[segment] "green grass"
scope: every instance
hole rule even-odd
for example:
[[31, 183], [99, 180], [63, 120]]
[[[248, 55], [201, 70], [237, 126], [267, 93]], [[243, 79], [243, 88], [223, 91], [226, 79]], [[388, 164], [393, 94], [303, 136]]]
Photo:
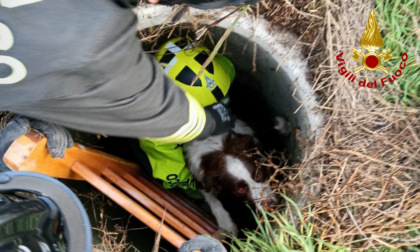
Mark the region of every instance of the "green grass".
[[383, 49], [392, 48], [391, 54], [395, 56], [387, 64], [390, 68], [392, 75], [399, 67], [402, 54], [406, 52], [408, 55], [407, 67], [402, 72], [403, 74], [398, 78], [398, 82], [403, 93], [400, 99], [407, 103], [420, 105], [420, 37], [419, 23], [420, 19], [420, 0], [396, 0], [386, 1], [376, 0], [376, 9], [378, 20], [382, 20], [380, 24], [384, 41]]
[[231, 251], [236, 252], [278, 252], [301, 251], [309, 252], [316, 251], [350, 251], [348, 249], [330, 244], [320, 239], [314, 232], [314, 224], [305, 220], [297, 205], [290, 199], [284, 196], [294, 214], [293, 216], [284, 212], [275, 214], [267, 212], [261, 212], [262, 222], [254, 215], [258, 225], [258, 229], [255, 231], [244, 231], [246, 239], [241, 240], [232, 236]]

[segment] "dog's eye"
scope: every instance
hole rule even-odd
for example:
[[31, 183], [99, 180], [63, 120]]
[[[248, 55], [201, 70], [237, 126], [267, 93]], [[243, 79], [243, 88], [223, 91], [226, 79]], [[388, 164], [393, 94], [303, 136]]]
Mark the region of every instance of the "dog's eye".
[[244, 187], [239, 187], [237, 190], [238, 193], [242, 194], [246, 192], [246, 188]]

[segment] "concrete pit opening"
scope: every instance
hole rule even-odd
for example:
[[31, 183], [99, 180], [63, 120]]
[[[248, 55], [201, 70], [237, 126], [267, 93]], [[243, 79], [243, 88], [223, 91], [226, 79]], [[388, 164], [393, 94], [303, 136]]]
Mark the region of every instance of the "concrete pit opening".
[[[291, 124], [292, 134], [282, 139], [275, 139], [269, 145], [281, 150], [286, 149], [288, 164], [304, 161], [307, 157], [302, 143], [308, 144], [315, 143], [320, 135], [320, 126], [322, 122], [322, 116], [316, 112], [317, 101], [312, 93], [312, 86], [310, 82], [308, 67], [301, 53], [296, 36], [282, 28], [270, 27], [269, 22], [262, 18], [243, 17], [235, 24], [231, 33], [219, 51], [232, 61], [236, 69], [236, 78], [228, 94], [232, 97], [230, 106], [235, 115], [247, 122], [263, 121], [275, 116], [282, 116]], [[165, 6], [147, 6], [138, 9], [137, 13], [139, 17], [139, 29], [142, 37], [145, 50], [153, 52], [168, 39], [176, 37], [189, 37], [194, 39], [195, 32], [199, 29], [215, 22], [228, 15], [233, 10], [212, 10], [204, 11], [192, 9], [175, 24], [168, 24], [169, 17], [173, 16], [173, 8]], [[211, 50], [236, 18], [237, 13], [223, 20], [209, 30], [203, 42]], [[155, 38], [151, 44], [147, 37], [151, 35]]]

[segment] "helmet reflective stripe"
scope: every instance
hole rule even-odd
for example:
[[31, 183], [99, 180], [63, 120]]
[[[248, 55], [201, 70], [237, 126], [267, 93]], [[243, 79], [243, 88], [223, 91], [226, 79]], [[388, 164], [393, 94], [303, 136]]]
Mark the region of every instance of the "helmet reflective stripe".
[[183, 49], [179, 47], [178, 46], [171, 42], [169, 42], [166, 46], [167, 49], [171, 52], [176, 55]]
[[170, 51], [173, 56], [173, 57], [169, 62], [165, 68], [164, 72], [167, 76], [168, 73], [177, 62], [178, 60], [176, 57], [176, 56], [182, 49], [173, 43], [171, 42], [170, 42], [164, 47], [167, 48], [169, 52], [165, 52], [168, 53], [164, 56], [166, 56]]
[[189, 44], [183, 48], [186, 50], [193, 49], [196, 45], [196, 43], [192, 43], [190, 44]]
[[167, 65], [165, 68], [164, 73], [166, 75], [168, 75], [169, 72], [172, 68], [178, 61], [178, 60], [175, 56]]

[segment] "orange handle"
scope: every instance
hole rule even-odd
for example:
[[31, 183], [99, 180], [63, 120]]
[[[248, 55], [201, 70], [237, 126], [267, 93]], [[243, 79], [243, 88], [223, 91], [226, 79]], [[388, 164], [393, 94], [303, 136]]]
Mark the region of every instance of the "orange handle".
[[194, 230], [200, 234], [211, 234], [214, 229], [201, 219], [198, 222], [191, 218], [191, 214], [187, 208], [180, 204], [175, 201], [175, 204], [165, 199], [164, 194], [168, 192], [168, 190], [163, 191], [156, 187], [151, 183], [147, 185], [143, 183], [142, 179], [137, 179], [127, 173], [123, 175], [124, 178], [137, 188], [153, 199], [164, 208], [178, 218], [188, 225]]
[[71, 167], [72, 170], [82, 177], [87, 181], [122, 207], [144, 223], [154, 231], [158, 233], [160, 231], [163, 238], [165, 239], [177, 248], [180, 248], [182, 244], [187, 240], [164, 224], [162, 224], [158, 219], [127, 196], [114, 187], [101, 177], [97, 175], [84, 165], [76, 161]]
[[102, 174], [112, 182], [140, 203], [146, 208], [151, 211], [159, 217], [161, 218], [165, 215], [165, 221], [175, 229], [184, 235], [188, 238], [191, 239], [199, 235], [171, 214], [164, 209], [151, 199], [131, 185], [125, 180], [117, 175], [117, 174], [109, 169], [105, 169]]

